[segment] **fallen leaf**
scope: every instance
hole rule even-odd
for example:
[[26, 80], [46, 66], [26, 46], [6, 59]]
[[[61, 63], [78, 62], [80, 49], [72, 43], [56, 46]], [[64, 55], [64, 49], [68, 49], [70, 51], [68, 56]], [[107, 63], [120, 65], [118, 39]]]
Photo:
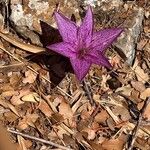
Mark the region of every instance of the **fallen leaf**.
[[125, 141], [119, 138], [115, 139], [113, 139], [107, 140], [102, 143], [102, 148], [106, 150], [122, 150], [125, 143], [124, 144]]
[[135, 71], [138, 81], [140, 81], [144, 83], [148, 81], [149, 80], [149, 76], [147, 72], [146, 74], [143, 69], [139, 66], [136, 66]]
[[109, 117], [109, 116], [106, 110], [103, 110], [95, 116], [95, 120], [96, 122], [101, 123], [105, 122]]
[[20, 79], [19, 75], [15, 74], [12, 74], [11, 78], [10, 76], [10, 84], [15, 88], [16, 88], [20, 85], [21, 79], [20, 81], [21, 77]]
[[81, 130], [83, 131], [87, 133], [88, 133], [88, 138], [87, 136], [88, 140], [93, 140], [96, 136], [96, 131], [92, 129], [88, 128], [83, 129], [85, 130]]
[[13, 105], [6, 101], [2, 99], [0, 101], [0, 105], [1, 105], [6, 108], [10, 109], [15, 115], [20, 116], [17, 110]]
[[16, 121], [19, 117], [15, 114], [10, 111], [5, 113], [4, 114], [5, 119], [9, 121], [9, 122], [13, 122]]
[[52, 117], [50, 116], [54, 113], [53, 112], [49, 105], [43, 100], [41, 100], [38, 107], [41, 111], [41, 112], [47, 116], [48, 117]]
[[31, 93], [30, 89], [28, 88], [30, 87], [26, 87], [22, 89], [14, 95], [12, 97], [10, 100], [13, 105], [20, 105], [24, 103], [21, 99], [22, 97]]
[[27, 112], [27, 113], [24, 117], [23, 115], [23, 119], [19, 121], [18, 126], [19, 129], [23, 130], [27, 128], [29, 126], [35, 127], [34, 122], [35, 124], [35, 122], [38, 118], [39, 117], [38, 114], [31, 114]]
[[145, 110], [143, 114], [143, 117], [150, 121], [150, 103], [147, 104], [149, 105], [147, 105]]
[[131, 98], [138, 103], [142, 101], [139, 97], [140, 96], [140, 92], [136, 90], [133, 90], [131, 94]]
[[19, 146], [18, 150], [27, 150], [27, 148], [25, 144], [25, 140], [22, 136], [18, 135], [17, 136], [18, 141], [19, 145]]
[[70, 136], [65, 134], [63, 134], [63, 140], [66, 146], [68, 146], [74, 149], [77, 149], [75, 140]]
[[140, 95], [140, 98], [145, 100], [147, 97], [150, 97], [150, 88], [145, 89]]
[[140, 92], [143, 92], [145, 89], [145, 85], [140, 81], [131, 81], [131, 84], [134, 89]]
[[40, 101], [40, 97], [37, 93], [33, 92], [29, 93], [31, 94], [24, 95], [21, 99], [22, 101], [27, 102], [35, 102], [35, 103]]
[[33, 71], [29, 70], [25, 72], [25, 79], [24, 77], [22, 82], [25, 83], [34, 83], [36, 79], [37, 75], [37, 73], [36, 75]]
[[1, 96], [4, 97], [9, 97], [10, 95], [10, 97], [17, 94], [18, 92], [13, 90], [10, 90], [2, 92]]
[[11, 111], [12, 109], [12, 113], [13, 111], [17, 116], [21, 117], [20, 116], [16, 108], [11, 104], [7, 103], [8, 109], [9, 107]]
[[66, 124], [69, 120], [69, 126], [73, 126], [72, 127], [75, 125], [74, 122], [73, 116], [73, 112], [69, 104], [64, 101], [63, 100], [60, 104], [59, 108], [58, 106], [59, 110], [59, 112], [63, 117]]
[[128, 86], [124, 86], [117, 89], [116, 92], [120, 92], [125, 95], [128, 96], [130, 96], [133, 89], [133, 87], [132, 89], [130, 85], [126, 85]]

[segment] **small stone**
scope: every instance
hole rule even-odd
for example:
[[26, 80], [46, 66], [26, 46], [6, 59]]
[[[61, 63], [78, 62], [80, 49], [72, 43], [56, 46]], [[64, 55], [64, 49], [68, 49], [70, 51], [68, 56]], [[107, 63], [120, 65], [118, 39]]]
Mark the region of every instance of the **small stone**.
[[127, 58], [127, 63], [130, 65], [132, 65], [133, 61], [135, 57], [135, 53], [136, 45], [138, 41], [139, 36], [142, 30], [142, 24], [144, 17], [144, 10], [142, 8], [138, 7], [134, 7], [131, 11], [130, 13], [130, 17], [127, 17], [126, 21], [125, 21], [123, 26], [125, 27], [125, 31], [120, 37], [117, 43], [116, 42], [116, 46], [122, 50], [128, 59]]

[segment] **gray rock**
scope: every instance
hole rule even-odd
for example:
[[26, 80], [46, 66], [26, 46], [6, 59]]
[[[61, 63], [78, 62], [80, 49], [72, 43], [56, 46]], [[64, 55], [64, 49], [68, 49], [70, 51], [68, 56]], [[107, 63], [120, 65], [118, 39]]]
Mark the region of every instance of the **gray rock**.
[[4, 27], [4, 16], [3, 18], [2, 14], [0, 14], [0, 29], [1, 31]]
[[132, 65], [133, 61], [135, 57], [135, 53], [136, 45], [138, 41], [138, 38], [142, 30], [142, 24], [144, 17], [144, 11], [143, 9], [138, 7], [134, 7], [132, 10], [132, 13], [129, 14], [131, 15], [127, 17], [125, 21], [123, 26], [125, 27], [125, 31], [120, 37], [118, 40], [118, 41], [115, 45], [122, 50], [125, 54], [127, 58], [127, 63], [130, 65]]
[[[135, 6], [133, 7], [132, 3], [130, 4], [126, 4], [126, 7], [124, 4], [122, 0], [86, 0], [82, 1], [83, 6], [87, 6], [89, 5], [93, 6], [94, 13], [96, 14], [95, 17], [97, 19], [95, 23], [99, 26], [105, 26], [109, 21], [110, 18], [111, 22], [111, 23], [109, 27], [119, 26], [121, 23], [124, 29], [124, 33], [123, 33], [115, 44], [117, 47], [123, 51], [127, 58], [127, 63], [131, 66], [135, 57], [135, 53], [136, 45], [138, 41], [138, 38], [142, 30], [142, 24], [144, 17], [144, 11], [141, 7]], [[122, 13], [125, 14], [124, 12], [128, 13], [125, 18], [125, 21], [121, 20], [121, 15]], [[108, 20], [106, 19], [109, 18]]]
[[115, 8], [119, 8], [123, 3], [123, 1], [121, 0], [79, 0], [81, 4], [82, 3], [85, 7], [86, 6], [90, 5], [94, 7], [102, 7], [100, 8], [104, 11], [107, 11]]

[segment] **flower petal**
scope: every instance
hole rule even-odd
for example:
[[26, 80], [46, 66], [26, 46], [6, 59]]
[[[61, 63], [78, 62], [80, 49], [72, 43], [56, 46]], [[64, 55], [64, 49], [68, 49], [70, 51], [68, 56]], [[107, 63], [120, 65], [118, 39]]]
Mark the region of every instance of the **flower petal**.
[[75, 51], [76, 50], [72, 47], [74, 46], [69, 43], [61, 42], [59, 43], [58, 43], [47, 46], [48, 49], [55, 51], [55, 52], [67, 57], [71, 57], [74, 58], [76, 56]]
[[85, 61], [86, 60], [92, 63], [103, 66], [109, 68], [111, 68], [112, 67], [108, 60], [104, 55], [105, 54], [100, 54], [96, 57], [97, 56], [93, 56], [89, 55], [85, 57]]
[[59, 31], [63, 39], [63, 41], [72, 43], [76, 43], [77, 41], [77, 27], [75, 23], [60, 13], [59, 12], [55, 12], [55, 17]]
[[71, 58], [70, 60], [74, 71], [79, 81], [80, 80], [81, 81], [86, 75], [88, 72], [90, 68], [91, 64], [91, 63], [83, 59], [73, 59]]
[[84, 18], [82, 23], [79, 28], [78, 35], [78, 41], [80, 45], [80, 48], [83, 48], [81, 47], [82, 45], [88, 47], [92, 39], [93, 27], [93, 16], [91, 7], [89, 5], [89, 7], [86, 14], [85, 18]]
[[111, 45], [113, 41], [117, 39], [117, 38], [121, 33], [123, 30], [120, 28], [113, 28], [111, 29], [106, 29], [93, 33], [93, 37], [90, 48], [94, 50], [94, 52], [97, 51], [97, 50], [102, 52]]

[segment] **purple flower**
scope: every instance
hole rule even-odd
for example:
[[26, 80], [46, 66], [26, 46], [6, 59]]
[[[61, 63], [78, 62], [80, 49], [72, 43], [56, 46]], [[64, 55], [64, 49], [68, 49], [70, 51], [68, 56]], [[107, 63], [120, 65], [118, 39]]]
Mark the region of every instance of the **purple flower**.
[[111, 44], [120, 34], [123, 31], [120, 28], [106, 29], [96, 32], [93, 31], [93, 16], [92, 11], [90, 6], [87, 11], [86, 15], [81, 25], [79, 26], [78, 26], [73, 22], [58, 12], [55, 12], [55, 18], [57, 23], [58, 29], [62, 37], [63, 41], [63, 42], [58, 43], [54, 44], [48, 46], [48, 48], [60, 54], [69, 58], [72, 65], [74, 71], [78, 79], [81, 80], [85, 77], [89, 70], [92, 63], [110, 68], [111, 66], [108, 60], [105, 56], [104, 53], [105, 51]]

